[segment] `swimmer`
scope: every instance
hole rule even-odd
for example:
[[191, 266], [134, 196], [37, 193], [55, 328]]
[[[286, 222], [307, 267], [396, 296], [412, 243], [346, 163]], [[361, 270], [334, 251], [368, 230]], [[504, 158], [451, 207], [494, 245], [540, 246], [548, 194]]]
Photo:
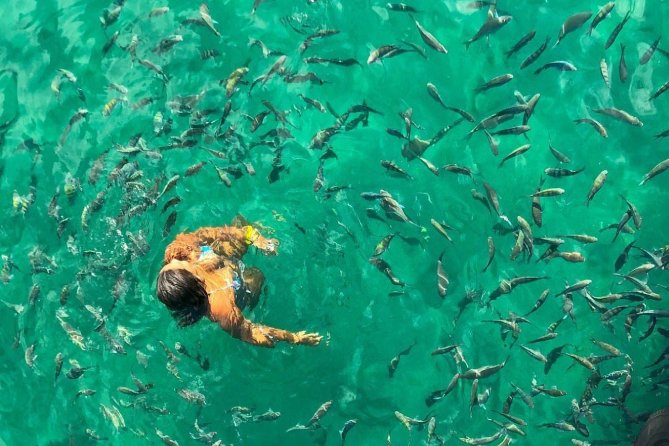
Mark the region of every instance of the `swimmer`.
[[256, 267], [245, 268], [241, 260], [251, 245], [266, 255], [277, 255], [279, 240], [266, 238], [256, 229], [238, 216], [231, 226], [201, 228], [194, 232], [181, 234], [166, 248], [163, 266], [157, 279], [157, 295], [160, 301], [167, 306], [180, 327], [193, 325], [205, 316], [217, 323], [232, 336], [250, 344], [271, 348], [281, 341], [295, 344], [318, 345], [322, 338], [319, 334], [300, 331], [295, 333], [254, 323], [246, 319], [241, 312], [246, 308], [253, 309], [257, 304], [264, 281], [264, 274]]

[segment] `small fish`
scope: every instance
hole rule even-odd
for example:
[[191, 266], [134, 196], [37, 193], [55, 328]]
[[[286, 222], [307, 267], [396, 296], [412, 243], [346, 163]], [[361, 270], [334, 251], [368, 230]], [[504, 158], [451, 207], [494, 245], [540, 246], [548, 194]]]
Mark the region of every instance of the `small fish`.
[[620, 46], [620, 50], [619, 69], [618, 68], [620, 83], [625, 83], [628, 77], [628, 71], [624, 56], [625, 50], [625, 46], [621, 42]]
[[650, 96], [649, 100], [653, 100], [660, 96], [662, 94], [667, 91], [669, 91], [669, 81], [668, 81], [659, 87], [657, 91]]
[[547, 37], [543, 44], [532, 53], [525, 59], [521, 62], [520, 68], [523, 69], [535, 62], [541, 55], [546, 49], [551, 38]]
[[91, 396], [96, 394], [96, 390], [92, 389], [84, 389], [80, 390], [76, 393], [75, 398], [77, 398], [80, 396]]
[[[587, 196], [585, 204], [588, 206], [590, 202], [602, 187], [606, 180], [608, 175], [608, 170], [604, 170], [599, 173], [595, 179]], [[669, 163], [668, 166], [669, 168]]]
[[593, 30], [595, 29], [597, 25], [601, 22], [608, 16], [615, 6], [615, 1], [610, 1], [600, 8], [599, 12], [595, 16], [587, 32], [588, 35], [591, 35]]
[[576, 175], [584, 171], [585, 168], [583, 168], [576, 170], [560, 168], [546, 168], [544, 171], [545, 174], [551, 177], [558, 178]]
[[446, 54], [447, 52], [446, 48], [428, 31], [421, 25], [418, 21], [414, 20], [416, 26], [422, 39], [427, 45], [435, 50], [435, 51]]
[[443, 268], [442, 259], [444, 253], [443, 250], [438, 259], [437, 266], [437, 284], [438, 292], [440, 297], [445, 298], [449, 284], [449, 280]]
[[568, 17], [562, 26], [555, 46], [559, 44], [566, 35], [574, 31], [579, 28], [589, 20], [592, 15], [592, 12], [589, 11], [585, 12], [581, 12]]
[[172, 211], [166, 220], [163, 230], [163, 238], [167, 237], [171, 231], [173, 226], [176, 221], [177, 217], [177, 211]]
[[656, 50], [658, 46], [661, 39], [660, 35], [650, 46], [641, 56], [639, 62], [640, 65], [644, 65], [648, 63], [652, 57]]
[[608, 138], [608, 133], [606, 129], [602, 124], [595, 120], [590, 118], [580, 118], [582, 119], [577, 119], [573, 121], [578, 124], [585, 123], [589, 124], [604, 138]]
[[639, 185], [643, 185], [656, 176], [660, 174], [669, 169], [669, 158], [663, 161], [662, 161], [656, 165], [648, 172], [644, 176], [639, 184]]
[[452, 238], [448, 234], [446, 229], [453, 229], [453, 228], [445, 224], [439, 223], [439, 222], [432, 218], [430, 222], [433, 227], [450, 242], [453, 242]]
[[618, 23], [609, 36], [605, 44], [604, 48], [607, 49], [612, 46], [620, 32], [631, 16], [632, 8], [629, 8], [627, 12], [622, 21]]
[[538, 74], [544, 70], [549, 68], [553, 68], [562, 71], [577, 71], [577, 68], [571, 62], [562, 60], [557, 61], [549, 62], [543, 65], [534, 71], [534, 74]]
[[495, 251], [495, 247], [494, 242], [492, 237], [488, 237], [487, 244], [488, 242], [488, 261], [485, 266], [482, 272], [485, 272], [489, 267], [494, 259], [496, 250]]
[[518, 40], [516, 44], [509, 50], [505, 52], [506, 59], [517, 52], [530, 42], [536, 35], [536, 31], [532, 30]]
[[474, 90], [477, 92], [482, 92], [492, 88], [498, 87], [503, 85], [513, 80], [513, 74], [507, 73], [493, 78], [483, 84], [479, 86]]
[[608, 66], [606, 60], [602, 58], [599, 65], [600, 69], [600, 73], [602, 77], [607, 88], [611, 88], [611, 85], [609, 75]]
[[642, 127], [643, 123], [636, 117], [623, 110], [615, 108], [603, 108], [599, 109], [593, 109], [593, 112], [613, 117], [634, 126]]
[[377, 257], [372, 257], [369, 259], [369, 263], [376, 267], [378, 270], [386, 275], [393, 285], [404, 287], [406, 285], [395, 276], [389, 264], [384, 260]]
[[503, 166], [505, 162], [526, 152], [531, 148], [531, 144], [525, 144], [515, 149], [503, 158], [500, 162], [498, 166], [498, 167], [502, 167]]
[[400, 352], [394, 357], [391, 360], [388, 366], [389, 377], [392, 378], [399, 364], [401, 356], [405, 356], [409, 354], [415, 344], [415, 343], [410, 346], [404, 350]]
[[386, 8], [391, 11], [402, 12], [414, 13], [418, 13], [419, 11], [415, 8], [409, 5], [402, 3], [386, 3]]
[[305, 427], [310, 427], [316, 424], [328, 411], [332, 405], [333, 401], [329, 400], [331, 401], [327, 401], [321, 405], [310, 419], [305, 425]]
[[581, 280], [577, 282], [572, 285], [568, 286], [563, 290], [560, 293], [556, 294], [556, 297], [560, 297], [558, 296], [569, 294], [578, 291], [587, 287], [592, 283], [592, 280], [586, 279], [585, 280]]
[[377, 245], [373, 254], [374, 257], [380, 256], [382, 254], [387, 250], [392, 240], [397, 234], [398, 233], [393, 233], [385, 236]]
[[34, 368], [34, 362], [37, 357], [35, 353], [35, 349], [36, 345], [37, 344], [33, 343], [25, 349], [24, 354], [24, 359], [26, 364], [30, 369]]
[[380, 162], [382, 167], [383, 167], [388, 171], [395, 174], [408, 179], [413, 179], [413, 177], [407, 173], [404, 169], [400, 168], [395, 162], [387, 160], [381, 160]]
[[209, 28], [216, 36], [220, 37], [221, 33], [215, 28], [214, 22], [211, 17], [209, 11], [208, 6], [204, 3], [202, 3], [199, 8], [200, 17], [207, 28]]

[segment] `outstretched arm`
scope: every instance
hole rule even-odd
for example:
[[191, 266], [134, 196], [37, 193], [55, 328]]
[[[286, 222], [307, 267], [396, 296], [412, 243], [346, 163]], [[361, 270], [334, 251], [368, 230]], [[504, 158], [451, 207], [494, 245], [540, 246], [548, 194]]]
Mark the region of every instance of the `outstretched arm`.
[[304, 331], [293, 333], [288, 331], [254, 323], [244, 318], [240, 310], [235, 306], [230, 315], [217, 320], [220, 326], [234, 337], [251, 344], [270, 348], [274, 347], [276, 342], [284, 341], [293, 344], [318, 345], [322, 337], [316, 333], [307, 333]]
[[195, 261], [199, 256], [201, 245], [209, 245], [215, 253], [222, 256], [241, 258], [252, 244], [268, 256], [277, 254], [278, 243], [277, 239], [267, 239], [251, 225], [241, 227], [233, 226], [211, 227], [203, 227], [194, 232], [179, 234], [176, 238], [167, 248], [165, 254], [165, 263], [169, 263], [173, 259]]

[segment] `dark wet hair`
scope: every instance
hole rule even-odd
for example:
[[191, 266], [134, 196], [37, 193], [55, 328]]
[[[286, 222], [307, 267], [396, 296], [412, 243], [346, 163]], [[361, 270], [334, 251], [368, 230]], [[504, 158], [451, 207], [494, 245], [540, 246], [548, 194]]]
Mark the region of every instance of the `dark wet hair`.
[[185, 269], [169, 269], [160, 273], [157, 282], [157, 295], [160, 301], [167, 306], [180, 327], [185, 327], [194, 324], [207, 314], [209, 306], [208, 295], [204, 283], [190, 272]]

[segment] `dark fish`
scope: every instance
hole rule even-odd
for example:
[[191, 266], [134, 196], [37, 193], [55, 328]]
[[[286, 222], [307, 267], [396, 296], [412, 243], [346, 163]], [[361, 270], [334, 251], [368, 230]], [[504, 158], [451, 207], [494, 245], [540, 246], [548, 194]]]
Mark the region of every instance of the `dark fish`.
[[547, 37], [544, 43], [536, 50], [532, 53], [521, 63], [520, 68], [523, 69], [535, 62], [541, 55], [545, 51], [551, 38]]
[[524, 318], [528, 316], [539, 309], [543, 304], [546, 300], [549, 295], [551, 289], [547, 289], [542, 292], [542, 293], [530, 311], [524, 315]]
[[609, 36], [605, 44], [605, 49], [608, 49], [615, 41], [620, 32], [631, 16], [632, 8], [630, 8], [624, 17], [622, 21], [618, 23]]
[[519, 39], [517, 43], [509, 50], [505, 52], [506, 59], [512, 55], [517, 52], [530, 42], [536, 35], [536, 31], [533, 30], [528, 33]]
[[176, 221], [177, 216], [177, 212], [176, 211], [172, 211], [169, 215], [165, 223], [163, 231], [163, 238], [167, 237], [171, 231], [171, 230], [173, 226]]
[[341, 430], [339, 431], [341, 440], [341, 444], [344, 445], [345, 441], [346, 438], [349, 432], [357, 423], [357, 419], [349, 419], [351, 420], [347, 420]]
[[562, 26], [555, 46], [557, 46], [566, 35], [574, 31], [580, 27], [588, 21], [592, 15], [592, 12], [588, 11], [575, 14], [569, 17], [565, 21]]
[[418, 10], [411, 6], [403, 3], [387, 3], [385, 7], [391, 11], [401, 12], [416, 13], [420, 12]]
[[401, 356], [405, 356], [409, 354], [413, 347], [414, 347], [415, 343], [414, 343], [404, 350], [400, 352], [394, 357], [392, 359], [390, 362], [388, 367], [389, 377], [392, 378], [396, 370], [400, 360]]
[[649, 100], [653, 100], [655, 99], [665, 92], [669, 90], [669, 81], [668, 81], [659, 87], [657, 91], [650, 96]]
[[376, 257], [372, 257], [369, 259], [369, 263], [376, 267], [380, 271], [386, 275], [393, 285], [396, 285], [402, 287], [406, 286], [403, 282], [396, 277], [391, 269], [389, 264], [384, 260]]
[[621, 43], [620, 45], [620, 49], [619, 72], [619, 78], [621, 82], [621, 83], [625, 83], [628, 77], [628, 72], [624, 56], [625, 49], [625, 45]]
[[661, 39], [660, 35], [641, 56], [639, 61], [640, 65], [644, 65], [649, 62], [656, 50], [658, 46]]
[[614, 265], [615, 269], [616, 273], [617, 272], [623, 267], [627, 260], [631, 249], [634, 245], [636, 241], [632, 241], [632, 242], [628, 244], [617, 258]]

